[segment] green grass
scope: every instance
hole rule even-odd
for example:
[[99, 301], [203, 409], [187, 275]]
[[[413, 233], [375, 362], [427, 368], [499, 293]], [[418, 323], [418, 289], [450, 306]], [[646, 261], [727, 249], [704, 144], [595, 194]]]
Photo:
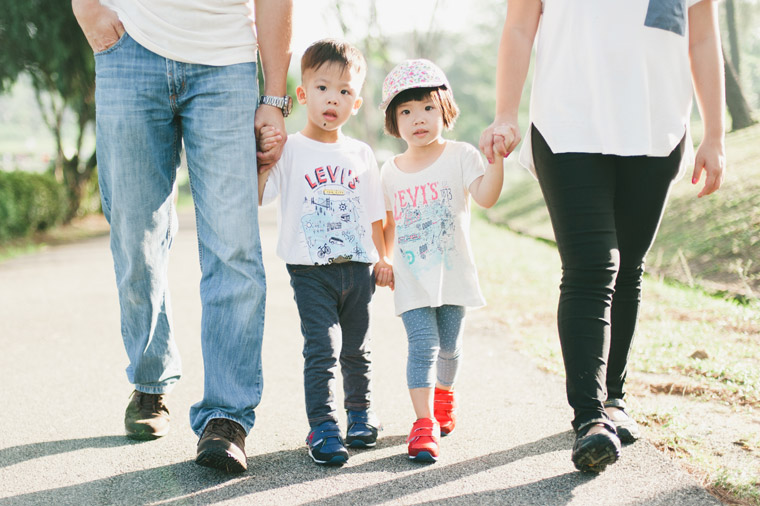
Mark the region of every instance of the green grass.
[[[727, 173], [723, 187], [710, 197], [696, 198], [698, 191], [690, 182], [691, 171], [674, 186], [658, 236], [648, 258], [648, 271], [655, 276], [673, 279], [692, 286], [698, 286], [712, 293], [736, 296], [741, 300], [760, 296], [760, 125], [729, 134], [726, 141]], [[508, 167], [505, 183], [505, 190], [499, 202], [486, 214], [490, 220], [531, 236], [553, 239], [550, 223], [538, 185], [531, 175], [520, 169], [513, 160]]]

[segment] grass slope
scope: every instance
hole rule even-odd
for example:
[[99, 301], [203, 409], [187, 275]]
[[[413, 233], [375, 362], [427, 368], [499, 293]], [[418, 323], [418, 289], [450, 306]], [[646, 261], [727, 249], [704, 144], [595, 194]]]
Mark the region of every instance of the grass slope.
[[[729, 134], [726, 141], [728, 171], [723, 187], [712, 196], [696, 199], [697, 188], [690, 184], [690, 172], [673, 187], [670, 200], [656, 241], [648, 257], [648, 272], [656, 277], [666, 277], [689, 285], [702, 287], [712, 293], [726, 293], [744, 298], [760, 297], [760, 125]], [[489, 220], [505, 225], [511, 229], [529, 235], [553, 240], [553, 235], [544, 203], [537, 183], [527, 172], [520, 169], [513, 160], [508, 167], [504, 192], [499, 202], [487, 214]]]

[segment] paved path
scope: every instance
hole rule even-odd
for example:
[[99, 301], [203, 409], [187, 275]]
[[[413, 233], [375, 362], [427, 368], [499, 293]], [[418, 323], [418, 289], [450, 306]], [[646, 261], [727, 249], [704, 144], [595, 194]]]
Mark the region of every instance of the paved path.
[[466, 359], [460, 376], [461, 412], [457, 431], [442, 441], [442, 457], [437, 464], [423, 465], [407, 462], [405, 441], [413, 416], [404, 377], [406, 342], [401, 320], [393, 316], [390, 292], [380, 289], [373, 304], [373, 338], [376, 410], [386, 426], [376, 449], [352, 452], [348, 464], [341, 468], [320, 468], [310, 461], [303, 442], [307, 429], [303, 404], [301, 342], [297, 315], [284, 266], [274, 254], [276, 227], [271, 208], [262, 214], [262, 231], [269, 286], [264, 352], [265, 389], [256, 426], [247, 439], [249, 472], [233, 477], [194, 464], [196, 438], [189, 429], [188, 408], [201, 396], [199, 269], [191, 214], [183, 217], [172, 255], [171, 278], [176, 331], [184, 362], [184, 376], [168, 400], [174, 422], [169, 436], [155, 442], [132, 442], [123, 436], [122, 416], [131, 390], [123, 371], [127, 361], [119, 338], [118, 307], [107, 237], [52, 248], [0, 264], [0, 501], [0, 505], [181, 504], [352, 504], [669, 505], [718, 505], [694, 480], [645, 441], [625, 448], [622, 460], [597, 477], [576, 472], [570, 460], [571, 436], [562, 380], [539, 371], [514, 350], [504, 330], [477, 311], [470, 314], [465, 345]]

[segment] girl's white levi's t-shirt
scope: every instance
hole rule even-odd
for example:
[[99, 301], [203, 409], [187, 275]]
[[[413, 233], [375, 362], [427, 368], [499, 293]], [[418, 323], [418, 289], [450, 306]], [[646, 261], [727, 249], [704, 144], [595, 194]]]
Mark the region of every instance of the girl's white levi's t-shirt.
[[457, 305], [469, 307], [479, 307], [485, 304], [479, 284], [470, 241], [470, 195], [468, 190], [472, 182], [485, 172], [484, 162], [479, 152], [470, 144], [447, 140], [443, 153], [434, 163], [419, 172], [411, 173], [402, 172], [392, 159], [387, 161], [380, 170], [386, 209], [392, 212], [396, 223], [393, 256], [395, 314], [399, 315], [409, 310], [421, 307], [438, 307], [444, 305]]

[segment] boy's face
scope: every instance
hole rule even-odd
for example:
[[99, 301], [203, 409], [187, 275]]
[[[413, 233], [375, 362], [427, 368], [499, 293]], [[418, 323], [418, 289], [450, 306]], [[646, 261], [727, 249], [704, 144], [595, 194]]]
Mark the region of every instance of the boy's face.
[[363, 79], [350, 69], [343, 69], [341, 65], [329, 62], [316, 69], [309, 69], [303, 73], [302, 84], [296, 91], [298, 102], [307, 107], [307, 125], [303, 132], [307, 137], [324, 142], [337, 142], [341, 126], [346, 123], [352, 114], [356, 114], [361, 106], [363, 100], [359, 95]]

